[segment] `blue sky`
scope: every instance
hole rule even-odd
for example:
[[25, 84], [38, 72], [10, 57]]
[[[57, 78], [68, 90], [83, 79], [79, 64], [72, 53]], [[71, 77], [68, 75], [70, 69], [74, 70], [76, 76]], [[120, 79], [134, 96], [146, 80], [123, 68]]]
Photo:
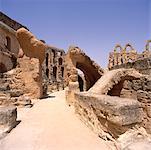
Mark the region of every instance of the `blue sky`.
[[12, 18], [16, 20], [29, 28], [37, 37], [37, 38], [45, 40], [47, 44], [62, 48], [66, 51], [70, 45], [74, 45], [78, 46], [82, 49], [94, 60], [103, 67], [106, 67], [108, 62], [108, 53], [113, 50], [116, 43], [120, 43], [123, 47], [127, 43], [131, 43], [136, 50], [140, 52], [143, 51], [146, 40], [151, 39], [151, 0], [0, 0], [0, 7], [1, 11], [5, 13]]

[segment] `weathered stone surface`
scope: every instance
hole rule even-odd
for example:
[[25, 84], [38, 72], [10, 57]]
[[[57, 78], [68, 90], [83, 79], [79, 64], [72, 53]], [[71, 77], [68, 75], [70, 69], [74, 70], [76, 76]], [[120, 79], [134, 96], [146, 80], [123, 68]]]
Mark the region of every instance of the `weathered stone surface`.
[[146, 103], [151, 103], [151, 99], [150, 96], [151, 96], [149, 92], [144, 91], [140, 90], [138, 90], [137, 93], [137, 97], [138, 101], [145, 103], [148, 102]]
[[18, 97], [22, 95], [23, 95], [23, 91], [18, 89], [19, 90], [10, 90], [10, 92], [9, 92], [11, 97]]
[[12, 128], [16, 126], [17, 112], [17, 108], [12, 106], [8, 106], [10, 107], [0, 107], [0, 134], [2, 134], [6, 132], [9, 132]]
[[39, 40], [37, 40], [35, 36], [27, 30], [25, 28], [21, 28], [17, 30], [17, 38], [21, 47], [23, 50], [25, 55], [31, 58], [38, 58], [40, 61], [41, 64], [44, 60], [45, 58], [45, 51], [47, 47], [46, 44], [45, 44]]
[[75, 92], [79, 92], [79, 83], [77, 82], [70, 82], [67, 89], [66, 90], [66, 94], [65, 92], [66, 96], [66, 101], [68, 105], [74, 105], [75, 101], [75, 94], [74, 96]]
[[78, 81], [78, 75], [77, 68], [84, 72], [86, 83], [86, 90], [87, 90], [94, 85], [95, 82], [104, 74], [104, 70], [98, 65], [89, 57], [78, 47], [72, 46], [70, 46], [68, 51], [66, 55], [65, 62], [65, 79], [68, 84], [70, 83], [68, 82], [74, 82]]
[[119, 88], [119, 92], [121, 88], [122, 90], [123, 85], [123, 83], [121, 83], [122, 88], [121, 86], [117, 84], [126, 80], [135, 79], [140, 78], [142, 75], [133, 69], [115, 69], [117, 70], [113, 70], [105, 73], [95, 84], [90, 90], [89, 88], [89, 92], [97, 94], [107, 94], [110, 90], [111, 89], [112, 89], [114, 85], [118, 85], [117, 88]]
[[[25, 65], [24, 68], [23, 66], [25, 72], [24, 73], [24, 74], [26, 77], [29, 76], [29, 77], [27, 81], [25, 77], [26, 82], [28, 82], [28, 80], [33, 80], [34, 79], [36, 84], [37, 84], [36, 88], [38, 88], [34, 91], [37, 93], [33, 93], [37, 96], [34, 98], [40, 98], [42, 97], [44, 92], [43, 91], [43, 87], [42, 70], [42, 64], [45, 58], [45, 54], [47, 47], [47, 45], [36, 38], [32, 33], [27, 30], [23, 28], [21, 28], [17, 30], [17, 38], [22, 49], [24, 53], [27, 57], [32, 58], [36, 58], [38, 62], [37, 63], [38, 67], [37, 68], [37, 72], [32, 72], [31, 76], [30, 76], [26, 74], [31, 71], [33, 70], [26, 71]], [[30, 64], [28, 64], [27, 68], [29, 68]], [[34, 61], [29, 62], [32, 64]], [[34, 60], [36, 59], [32, 59]]]
[[76, 101], [75, 102], [75, 112], [80, 115], [80, 116], [85, 123], [91, 128], [99, 134], [102, 132], [102, 128], [105, 132], [109, 132], [113, 137], [117, 137], [119, 135], [123, 133], [131, 126], [133, 126], [142, 122], [143, 120], [143, 110], [140, 105], [138, 101], [134, 100], [116, 97], [114, 97], [103, 95], [99, 95], [83, 92], [81, 93], [76, 93], [75, 96]]
[[150, 150], [151, 146], [151, 136], [148, 134], [147, 133], [144, 128], [140, 127], [142, 128], [135, 129], [131, 129], [126, 132], [117, 139], [118, 144], [119, 142], [120, 149], [125, 150]]

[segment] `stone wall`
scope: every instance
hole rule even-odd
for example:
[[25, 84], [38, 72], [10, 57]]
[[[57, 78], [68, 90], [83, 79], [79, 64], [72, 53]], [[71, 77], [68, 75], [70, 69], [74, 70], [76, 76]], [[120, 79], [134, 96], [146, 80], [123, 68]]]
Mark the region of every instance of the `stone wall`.
[[18, 58], [18, 65], [13, 69], [5, 73], [2, 73], [0, 77], [0, 105], [8, 105], [23, 106], [30, 107], [32, 106], [31, 101], [31, 99], [36, 98], [40, 98], [43, 94], [43, 90], [41, 85], [42, 83], [42, 79], [39, 73], [39, 60], [35, 58], [30, 59], [30, 58], [25, 56], [22, 58]]
[[46, 49], [45, 59], [43, 64], [43, 68], [45, 79], [47, 80], [48, 92], [58, 91], [59, 90], [63, 90], [66, 84], [65, 83], [64, 76], [64, 72], [65, 68], [64, 70], [65, 65], [64, 67], [65, 59], [65, 54], [64, 50], [56, 48], [57, 47], [48, 46], [47, 51]]
[[2, 73], [10, 70], [16, 66], [16, 63], [17, 57], [20, 47], [16, 37], [16, 32], [8, 26], [4, 24], [1, 21], [0, 23], [0, 67], [1, 65], [0, 69], [0, 73]]
[[111, 70], [121, 68], [127, 68], [125, 69], [133, 68], [140, 72], [140, 73], [148, 75], [151, 75], [151, 57], [147, 58], [143, 58], [145, 59], [136, 60], [135, 62], [129, 62], [125, 64], [117, 65], [109, 69]]
[[130, 128], [136, 126], [134, 125], [139, 124], [142, 122], [143, 118], [143, 110], [141, 106], [138, 101], [124, 98], [114, 97], [103, 95], [99, 95], [86, 92], [81, 92], [83, 93], [76, 93], [75, 96], [76, 101], [75, 102], [75, 110], [76, 114], [78, 114], [84, 123], [89, 127], [96, 133], [101, 137], [106, 133], [110, 134], [113, 138], [117, 138], [117, 137], [125, 132]]
[[114, 51], [109, 53], [109, 60], [108, 67], [109, 69], [118, 68], [118, 66], [124, 66], [128, 63], [132, 63], [136, 61], [141, 60], [148, 58], [150, 58], [151, 57], [151, 53], [150, 46], [151, 40], [148, 40], [146, 44], [145, 49], [142, 53], [137, 53], [137, 51], [129, 44], [130, 43], [126, 44], [125, 48], [122, 48], [122, 46], [118, 44], [115, 46]]

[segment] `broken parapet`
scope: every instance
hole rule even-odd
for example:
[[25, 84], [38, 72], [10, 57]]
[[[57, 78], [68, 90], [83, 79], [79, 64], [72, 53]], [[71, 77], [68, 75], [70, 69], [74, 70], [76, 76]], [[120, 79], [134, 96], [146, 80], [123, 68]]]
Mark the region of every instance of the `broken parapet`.
[[80, 115], [80, 118], [95, 132], [99, 135], [101, 136], [103, 131], [110, 133], [112, 137], [116, 138], [121, 134], [128, 130], [128, 128], [135, 126], [136, 124], [140, 124], [143, 120], [143, 110], [139, 102], [135, 100], [123, 98], [107, 96], [108, 95], [100, 95], [92, 94], [87, 92], [83, 92], [81, 93], [76, 93], [75, 96], [76, 101], [75, 102], [75, 112]]

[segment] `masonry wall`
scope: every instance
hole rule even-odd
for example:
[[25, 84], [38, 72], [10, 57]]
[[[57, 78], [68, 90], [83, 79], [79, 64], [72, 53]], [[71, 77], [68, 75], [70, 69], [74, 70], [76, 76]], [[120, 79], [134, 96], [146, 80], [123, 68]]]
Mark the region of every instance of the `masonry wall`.
[[151, 57], [147, 58], [146, 58], [138, 60], [134, 62], [127, 62], [129, 63], [114, 66], [111, 68], [109, 69], [111, 70], [115, 69], [124, 68], [128, 69], [129, 68], [133, 68], [140, 72], [140, 73], [144, 74], [151, 75]]
[[59, 49], [54, 47], [49, 47], [46, 52], [45, 60], [43, 66], [44, 77], [47, 81], [47, 85], [48, 87], [47, 91], [50, 92], [56, 91], [59, 90], [63, 90], [64, 88], [64, 68], [65, 58], [65, 54], [64, 50]]

